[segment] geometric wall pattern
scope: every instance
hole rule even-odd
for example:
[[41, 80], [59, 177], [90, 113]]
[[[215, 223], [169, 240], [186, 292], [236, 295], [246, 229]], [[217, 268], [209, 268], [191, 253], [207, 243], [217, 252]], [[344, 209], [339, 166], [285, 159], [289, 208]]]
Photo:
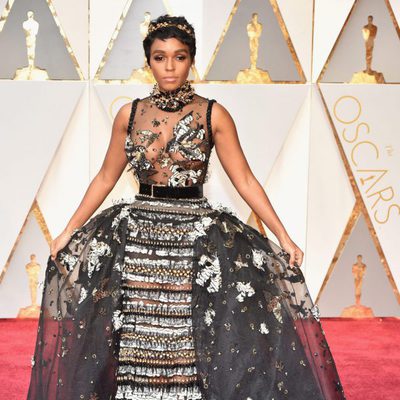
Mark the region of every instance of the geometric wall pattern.
[[[253, 172], [262, 185], [289, 234], [305, 253], [302, 269], [312, 296], [324, 316], [340, 316], [346, 308], [355, 304], [356, 276], [363, 271], [361, 304], [370, 308], [375, 316], [400, 316], [400, 256], [397, 248], [400, 235], [400, 143], [398, 132], [400, 124], [400, 2], [393, 0], [297, 0], [228, 0], [221, 2], [206, 0], [115, 0], [111, 3], [107, 0], [0, 0], [0, 116], [1, 120], [0, 165], [4, 190], [0, 205], [0, 317], [17, 317], [20, 310], [35, 301], [39, 303], [50, 242], [65, 226], [101, 165], [110, 139], [112, 120], [121, 105], [149, 93], [153, 83], [136, 77], [145, 70], [140, 27], [147, 13], [152, 19], [163, 13], [183, 15], [194, 25], [197, 41], [196, 60], [189, 77], [198, 93], [217, 100], [227, 108], [234, 120], [242, 147]], [[212, 203], [222, 203], [232, 209], [245, 221], [277, 240], [233, 188], [214, 151], [210, 166], [211, 178], [205, 186], [206, 195]], [[249, 67], [253, 56], [246, 28], [255, 12], [262, 27], [258, 37], [257, 67], [268, 72], [270, 81], [262, 83], [238, 83], [238, 73]], [[129, 172], [124, 174], [97, 212], [121, 198], [133, 198], [138, 186]], [[33, 50], [26, 45], [35, 36], [35, 72], [42, 80], [23, 79]], [[29, 263], [40, 264], [37, 293], [30, 292], [27, 270]], [[39, 27], [30, 39], [23, 33], [31, 10]], [[374, 39], [367, 38], [366, 28], [374, 36], [371, 22], [377, 29]]]

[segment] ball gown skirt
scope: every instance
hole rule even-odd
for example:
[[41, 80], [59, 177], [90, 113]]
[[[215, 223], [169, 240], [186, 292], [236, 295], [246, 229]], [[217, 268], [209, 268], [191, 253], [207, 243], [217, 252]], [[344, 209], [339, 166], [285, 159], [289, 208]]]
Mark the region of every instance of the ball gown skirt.
[[74, 233], [67, 245], [59, 251], [54, 261], [49, 257], [46, 271], [35, 351], [33, 358], [28, 400], [104, 400], [108, 399], [173, 400], [269, 400], [292, 399], [301, 400], [346, 399], [338, 373], [320, 322], [318, 308], [313, 303], [300, 268], [288, 265], [289, 255], [271, 240], [240, 220], [234, 212], [226, 207], [212, 205], [206, 197], [189, 199], [159, 198], [137, 193], [133, 201], [120, 200], [96, 215]]

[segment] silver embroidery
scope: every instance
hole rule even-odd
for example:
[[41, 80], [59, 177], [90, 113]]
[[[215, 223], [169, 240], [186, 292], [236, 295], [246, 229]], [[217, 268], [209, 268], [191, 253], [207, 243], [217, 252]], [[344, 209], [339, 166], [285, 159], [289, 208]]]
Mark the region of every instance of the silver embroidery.
[[93, 238], [90, 243], [90, 250], [87, 256], [88, 262], [88, 273], [89, 279], [92, 275], [93, 271], [100, 271], [100, 266], [99, 257], [106, 255], [111, 255], [111, 250], [108, 244], [97, 240], [96, 238]]
[[188, 237], [192, 240], [194, 240], [199, 237], [202, 236], [206, 235], [206, 229], [213, 223], [213, 219], [207, 216], [206, 216], [204, 217], [203, 217], [199, 220], [194, 222], [194, 228], [193, 230], [189, 232]]
[[216, 314], [214, 309], [213, 309], [210, 308], [205, 311], [204, 318], [205, 324], [208, 326], [210, 326]]
[[260, 327], [259, 329], [262, 334], [267, 334], [269, 333], [269, 329], [267, 327], [266, 323], [262, 323], [261, 322]]
[[117, 310], [113, 312], [112, 321], [113, 326], [115, 331], [121, 328], [123, 324], [124, 320], [124, 314], [120, 311], [122, 310]]
[[260, 249], [252, 249], [252, 260], [255, 267], [263, 271], [265, 271], [264, 267], [262, 265], [268, 260], [268, 256], [267, 254], [264, 250]]
[[310, 310], [315, 319], [318, 321], [320, 320], [320, 313], [319, 308], [316, 303]]
[[86, 289], [83, 287], [81, 287], [80, 296], [79, 301], [78, 299], [78, 304], [79, 304], [87, 297], [87, 293], [88, 293]]
[[197, 274], [196, 281], [199, 285], [204, 286], [209, 279], [210, 283], [207, 289], [210, 293], [216, 292], [220, 289], [222, 281], [221, 274], [219, 259], [215, 256], [212, 258], [203, 254], [200, 258], [199, 263], [200, 266], [203, 267]]
[[255, 291], [250, 282], [245, 283], [243, 282], [238, 281], [237, 283], [236, 281], [236, 287], [239, 292], [239, 295], [235, 297], [239, 302], [243, 302], [245, 297], [250, 297], [255, 294]]
[[281, 312], [281, 308], [280, 297], [278, 296], [273, 296], [271, 300], [269, 302], [267, 307], [268, 311], [272, 312], [277, 320], [281, 323], [283, 323], [283, 320]]
[[64, 252], [60, 252], [59, 255], [59, 259], [62, 264], [66, 267], [68, 271], [72, 270], [78, 260], [78, 257]]

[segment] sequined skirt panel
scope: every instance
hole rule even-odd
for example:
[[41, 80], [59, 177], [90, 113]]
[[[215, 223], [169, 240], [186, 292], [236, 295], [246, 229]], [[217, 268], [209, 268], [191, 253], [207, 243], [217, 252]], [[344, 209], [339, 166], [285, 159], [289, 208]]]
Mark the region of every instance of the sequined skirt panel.
[[194, 224], [201, 217], [213, 211], [204, 198], [195, 200], [155, 199], [138, 194], [131, 208], [135, 217], [128, 226], [125, 256], [122, 274], [123, 304], [122, 308], [119, 359], [116, 399], [198, 400], [203, 399], [198, 384], [193, 336], [192, 313], [193, 241]]

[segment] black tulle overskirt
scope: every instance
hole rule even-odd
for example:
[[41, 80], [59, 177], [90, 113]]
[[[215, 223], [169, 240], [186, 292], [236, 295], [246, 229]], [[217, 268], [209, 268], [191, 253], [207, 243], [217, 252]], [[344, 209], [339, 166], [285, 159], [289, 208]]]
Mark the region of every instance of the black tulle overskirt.
[[319, 318], [318, 308], [312, 301], [301, 269], [288, 263], [289, 255], [275, 243], [241, 220], [229, 208], [211, 205], [206, 198], [196, 202], [187, 200], [157, 199], [137, 194], [133, 202], [121, 200], [93, 217], [71, 237], [70, 241], [58, 254], [56, 260], [48, 259], [35, 350], [33, 358], [28, 400], [77, 399], [113, 399], [117, 390], [117, 376], [123, 294], [121, 286], [128, 240], [136, 240], [142, 244], [151, 239], [149, 231], [138, 228], [138, 221], [148, 221], [151, 226], [174, 225], [174, 221], [189, 229], [178, 237], [158, 237], [149, 247], [168, 249], [167, 242], [187, 242], [192, 252], [192, 319], [197, 371], [197, 383], [204, 400], [267, 400], [290, 399], [302, 400], [345, 399], [343, 388]]

